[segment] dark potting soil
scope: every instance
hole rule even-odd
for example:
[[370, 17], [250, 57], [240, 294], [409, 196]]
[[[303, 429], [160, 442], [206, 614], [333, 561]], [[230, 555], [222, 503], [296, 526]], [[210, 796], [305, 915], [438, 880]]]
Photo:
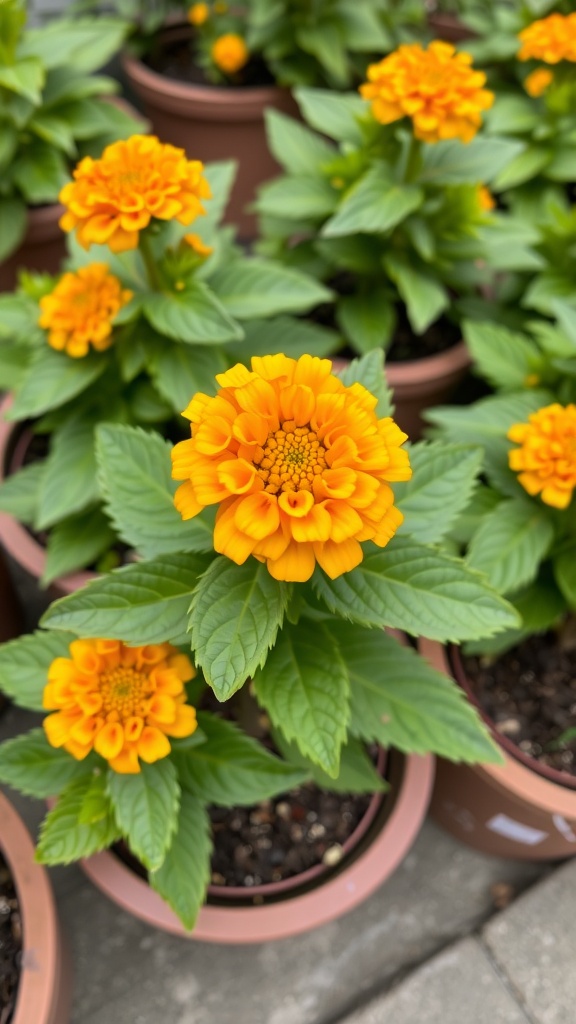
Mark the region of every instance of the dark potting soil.
[[[551, 631], [544, 635], [530, 637], [513, 649], [493, 661], [489, 658], [469, 657], [463, 658], [464, 667], [474, 693], [482, 707], [494, 723], [496, 730], [541, 764], [576, 777], [576, 624], [571, 635], [568, 628], [558, 635]], [[575, 734], [560, 741], [561, 736], [572, 728]]]
[[453, 347], [460, 342], [462, 337], [460, 329], [448, 319], [443, 317], [433, 324], [421, 335], [415, 335], [405, 315], [399, 315], [397, 324], [392, 343], [386, 354], [386, 362], [391, 363], [422, 359], [439, 354]]
[[5, 861], [0, 854], [0, 1024], [8, 1024], [12, 1017], [16, 999], [20, 974], [20, 963], [22, 947], [22, 928], [18, 902], [10, 873]]
[[145, 64], [158, 74], [177, 81], [216, 88], [246, 88], [273, 85], [275, 80], [262, 60], [253, 57], [225, 86], [218, 86], [208, 80], [203, 69], [194, 64], [193, 50], [190, 39], [180, 39], [160, 45], [144, 59]]

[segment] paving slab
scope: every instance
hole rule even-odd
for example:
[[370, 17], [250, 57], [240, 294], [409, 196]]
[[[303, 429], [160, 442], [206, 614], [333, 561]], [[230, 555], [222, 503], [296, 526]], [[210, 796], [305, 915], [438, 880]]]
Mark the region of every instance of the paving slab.
[[530, 1024], [524, 1012], [500, 978], [478, 940], [472, 937], [463, 940], [429, 960], [396, 988], [345, 1019], [345, 1024], [441, 1024]]
[[534, 888], [486, 926], [483, 931], [483, 941], [529, 1013], [534, 1024], [573, 1024], [576, 1020], [576, 860], [571, 860]]

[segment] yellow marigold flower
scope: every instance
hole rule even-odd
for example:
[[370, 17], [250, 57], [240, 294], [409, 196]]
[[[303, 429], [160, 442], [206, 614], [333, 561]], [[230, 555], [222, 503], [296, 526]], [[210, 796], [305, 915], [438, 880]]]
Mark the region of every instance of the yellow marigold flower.
[[539, 68], [528, 75], [524, 81], [524, 88], [528, 95], [534, 98], [540, 97], [547, 89], [553, 80], [553, 74], [548, 68]]
[[114, 253], [137, 248], [140, 232], [147, 227], [152, 219], [176, 220], [187, 226], [200, 214], [206, 213], [201, 201], [211, 195], [207, 180], [203, 176], [203, 164], [199, 161], [189, 161], [183, 149], [162, 143], [154, 136], [135, 135], [125, 141], [118, 141], [108, 146], [98, 160], [87, 157], [80, 161], [74, 172], [74, 181], [63, 187], [59, 199], [68, 209], [59, 222], [64, 231], [76, 230], [79, 243], [86, 249], [92, 244], [107, 244]]
[[514, 424], [507, 434], [508, 438], [522, 447], [509, 451], [509, 464], [511, 469], [519, 473], [518, 480], [528, 493], [533, 496], [539, 494], [545, 503], [556, 508], [564, 509], [569, 505], [576, 485], [576, 405], [572, 404], [564, 407], [556, 402], [530, 415], [528, 423]]
[[376, 64], [370, 65], [367, 71], [368, 81], [360, 87], [361, 96], [371, 101], [372, 114], [381, 124], [389, 124], [406, 116], [411, 117], [416, 138], [431, 143], [446, 139], [458, 138], [467, 143], [475, 136], [481, 124], [481, 112], [490, 108], [494, 99], [493, 93], [483, 88], [486, 81], [485, 73], [472, 69], [472, 57], [467, 53], [459, 52], [449, 43], [434, 40], [426, 50], [419, 43], [403, 45]]
[[194, 233], [184, 235], [184, 241], [199, 255], [203, 257], [208, 257], [213, 252], [213, 248], [205, 243], [203, 241], [199, 235]]
[[196, 675], [189, 659], [168, 643], [128, 647], [118, 640], [98, 639], [72, 641], [69, 647], [70, 658], [58, 657], [51, 663], [43, 696], [43, 708], [56, 713], [48, 715], [43, 723], [49, 743], [55, 747], [62, 747], [78, 760], [83, 760], [93, 749], [103, 757], [114, 771], [124, 774], [140, 773], [140, 760], [150, 764], [167, 756], [171, 749], [168, 737], [180, 738], [191, 735], [197, 726], [195, 709], [187, 704], [184, 684]]
[[183, 414], [192, 421], [191, 438], [177, 444], [172, 451], [173, 478], [186, 481], [176, 491], [175, 504], [184, 519], [192, 518], [208, 505], [219, 504], [214, 534], [215, 549], [240, 565], [251, 555], [266, 563], [271, 575], [279, 580], [304, 581], [311, 577], [316, 561], [332, 579], [354, 568], [363, 560], [361, 541], [370, 540], [383, 548], [403, 522], [389, 483], [411, 478], [408, 453], [400, 448], [407, 438], [390, 417], [378, 419], [374, 410], [378, 400], [359, 383], [347, 387], [332, 372], [331, 360], [305, 355], [296, 360], [279, 354], [252, 358], [250, 370], [239, 364], [216, 378], [221, 387], [215, 398], [197, 392]]
[[493, 210], [496, 206], [496, 202], [493, 196], [487, 187], [481, 184], [478, 188], [478, 198], [481, 209], [486, 212]]
[[216, 39], [211, 49], [211, 55], [214, 62], [217, 67], [226, 74], [231, 75], [235, 73], [245, 66], [249, 58], [249, 52], [245, 42], [239, 35], [232, 33], [227, 33]]
[[67, 352], [69, 356], [77, 358], [86, 356], [91, 345], [98, 351], [106, 350], [112, 343], [112, 321], [121, 308], [131, 299], [133, 294], [130, 290], [122, 289], [120, 281], [108, 271], [108, 267], [101, 263], [93, 263], [74, 272], [65, 273], [52, 292], [41, 298], [40, 303], [41, 315], [38, 322], [40, 326], [48, 331], [48, 342], [54, 349]]
[[518, 53], [518, 59], [523, 61], [531, 59], [541, 60], [548, 64], [556, 64], [563, 60], [576, 62], [576, 12], [566, 16], [555, 13], [543, 19], [534, 22], [521, 32], [518, 37], [522, 45]]
[[189, 9], [187, 16], [189, 22], [196, 27], [203, 25], [208, 20], [210, 12], [208, 4], [203, 2], [194, 3]]

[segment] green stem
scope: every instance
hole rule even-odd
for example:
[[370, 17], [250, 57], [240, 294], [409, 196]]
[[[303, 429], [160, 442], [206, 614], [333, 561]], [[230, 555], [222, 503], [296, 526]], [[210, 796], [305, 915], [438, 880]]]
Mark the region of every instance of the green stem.
[[140, 252], [143, 260], [148, 278], [148, 282], [153, 290], [159, 292], [163, 290], [163, 283], [159, 268], [155, 261], [151, 246], [150, 241], [145, 232], [142, 232], [140, 236], [139, 245]]

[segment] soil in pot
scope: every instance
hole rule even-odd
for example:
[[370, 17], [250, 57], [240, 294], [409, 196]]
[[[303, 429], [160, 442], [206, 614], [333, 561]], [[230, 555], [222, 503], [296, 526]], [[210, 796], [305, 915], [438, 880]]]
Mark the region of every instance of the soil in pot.
[[463, 666], [475, 697], [494, 725], [496, 732], [542, 766], [564, 774], [567, 783], [576, 786], [576, 623], [571, 619], [572, 629], [530, 637], [497, 659], [470, 657], [463, 658]]
[[18, 901], [10, 872], [4, 858], [0, 855], [0, 1024], [9, 1024], [12, 1018], [17, 996], [20, 976], [20, 966], [22, 950], [22, 926]]
[[[215, 84], [207, 78], [203, 69], [197, 66], [194, 60], [193, 44], [191, 39], [182, 38], [168, 41], [159, 38], [155, 48], [143, 61], [152, 70], [161, 75], [177, 81], [216, 88]], [[232, 84], [234, 88], [245, 88], [265, 86], [275, 84], [273, 77], [262, 60], [252, 57], [248, 62], [234, 77]], [[224, 88], [231, 87], [224, 84]]]

